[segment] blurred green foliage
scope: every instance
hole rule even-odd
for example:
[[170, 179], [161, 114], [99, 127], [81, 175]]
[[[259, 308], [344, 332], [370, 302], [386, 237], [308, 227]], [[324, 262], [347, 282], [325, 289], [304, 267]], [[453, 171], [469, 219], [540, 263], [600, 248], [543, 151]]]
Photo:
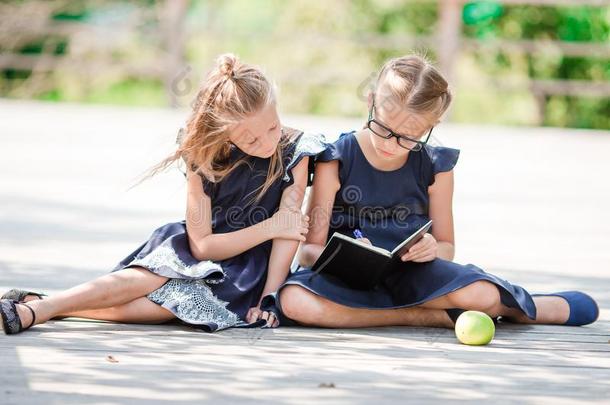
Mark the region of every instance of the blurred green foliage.
[[[484, 2], [471, 2], [465, 5], [463, 10], [464, 36], [483, 40], [501, 38], [519, 40], [555, 40], [582, 43], [590, 42], [606, 44], [610, 43], [610, 12], [608, 8], [583, 6], [577, 7], [543, 7], [525, 6], [503, 7], [499, 2], [488, 1]], [[491, 54], [474, 54], [478, 62], [489, 73], [500, 77], [523, 65], [524, 57], [527, 76], [532, 79], [559, 80], [587, 80], [601, 82], [610, 82], [610, 64], [607, 58], [595, 57], [576, 57], [557, 54], [516, 55], [501, 51]], [[545, 97], [545, 125], [590, 128], [610, 128], [610, 98], [577, 97], [553, 95]]]
[[[196, 91], [196, 85], [216, 55], [230, 50], [249, 62], [263, 66], [279, 85], [282, 108], [285, 112], [361, 116], [366, 110], [365, 98], [370, 79], [387, 58], [415, 51], [436, 60], [435, 36], [439, 28], [439, 7], [435, 1], [374, 0], [286, 2], [278, 0], [212, 0], [204, 1], [192, 0], [184, 23], [188, 34], [185, 49], [186, 62], [192, 68], [184, 78], [177, 74], [187, 91], [179, 93], [180, 104], [187, 106]], [[528, 80], [579, 80], [610, 82], [610, 64], [607, 57], [569, 57], [553, 50], [531, 54], [495, 48], [462, 51], [456, 61], [453, 88], [455, 95], [452, 117], [453, 121], [510, 124], [534, 124], [538, 118], [536, 100], [528, 88]], [[158, 17], [163, 15], [160, 1], [150, 0], [130, 1], [92, 1], [76, 0], [51, 15], [53, 21], [70, 24], [82, 24], [99, 30], [99, 40], [90, 49], [59, 34], [29, 40], [15, 48], [6, 48], [0, 40], [0, 53], [9, 51], [23, 55], [49, 54], [58, 56], [75, 55], [86, 60], [103, 51], [105, 60], [111, 67], [125, 62], [145, 67], [160, 66], [165, 53]], [[473, 1], [465, 3], [462, 12], [464, 38], [478, 41], [501, 40], [551, 40], [608, 44], [610, 40], [610, 11], [608, 7], [571, 6], [567, 7], [532, 6], [508, 6], [496, 1]], [[36, 87], [26, 86], [35, 79], [30, 70], [6, 69], [0, 71], [0, 95], [7, 97], [30, 97], [47, 100], [92, 102], [137, 105], [161, 105], [168, 103], [162, 78], [121, 73], [117, 69], [97, 70], [82, 77], [74, 70], [56, 69], [34, 83]], [[544, 100], [544, 125], [610, 129], [610, 98], [592, 97], [548, 96]], [[120, 30], [142, 9], [149, 11], [135, 26], [136, 33], [127, 34]], [[505, 80], [523, 84], [512, 88], [496, 87]], [[25, 1], [8, 1], [15, 4], [29, 3]]]

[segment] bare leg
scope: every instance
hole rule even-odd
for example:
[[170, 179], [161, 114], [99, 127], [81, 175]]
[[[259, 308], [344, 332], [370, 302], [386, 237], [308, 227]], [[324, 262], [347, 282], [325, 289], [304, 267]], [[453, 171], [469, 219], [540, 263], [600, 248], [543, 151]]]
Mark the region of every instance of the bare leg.
[[145, 297], [141, 297], [125, 304], [107, 308], [79, 311], [58, 315], [62, 317], [75, 317], [126, 323], [133, 323], [156, 324], [166, 322], [175, 318], [174, 314], [161, 306], [156, 304]]
[[503, 316], [508, 317], [511, 322], [533, 324], [564, 324], [568, 320], [570, 312], [570, 307], [566, 300], [560, 297], [554, 296], [540, 296], [538, 297], [533, 297], [533, 299], [537, 309], [537, 315], [536, 320], [532, 320], [526, 316], [523, 312], [509, 308], [510, 312], [506, 310]]
[[502, 316], [510, 318], [512, 322], [525, 323], [548, 324], [562, 324], [566, 322], [569, 316], [569, 305], [564, 298], [554, 296], [540, 297], [533, 297], [537, 310], [537, 316], [536, 320], [531, 320], [521, 311], [517, 309], [508, 307], [502, 304], [500, 298], [500, 293], [495, 285], [486, 281], [478, 281], [446, 295], [427, 302], [420, 306], [424, 308], [434, 308], [438, 309], [457, 308], [484, 312], [493, 317]]
[[23, 302], [27, 302], [35, 300], [37, 300], [41, 299], [40, 297], [33, 295], [26, 295], [24, 299], [23, 298]]
[[[159, 276], [143, 268], [134, 267], [107, 274], [94, 280], [69, 289], [58, 294], [41, 300], [33, 300], [28, 303], [36, 313], [36, 324], [43, 323], [51, 318], [79, 311], [92, 310], [107, 308], [127, 303], [144, 296], [159, 288], [166, 282], [167, 278]], [[29, 311], [22, 305], [17, 305], [18, 311], [24, 325], [29, 325], [31, 318]]]
[[341, 305], [314, 294], [299, 286], [286, 286], [280, 294], [280, 302], [285, 315], [290, 318], [304, 325], [336, 328], [365, 327], [399, 325], [439, 327], [453, 328], [454, 324], [443, 309], [458, 308], [484, 312], [493, 317], [506, 316], [517, 322], [524, 323], [534, 323], [563, 324], [569, 317], [569, 307], [566, 301], [559, 297], [534, 297], [538, 313], [535, 321], [529, 319], [522, 311], [504, 306], [501, 302], [499, 292], [494, 284], [484, 281], [472, 284], [454, 292], [430, 301], [417, 307], [394, 309], [370, 309], [354, 308]]
[[382, 326], [398, 326], [402, 325], [436, 327], [444, 327], [449, 328], [453, 327], [453, 323], [444, 310], [419, 308], [385, 309], [374, 310], [348, 307], [338, 304], [314, 294], [299, 286], [285, 286], [280, 293], [280, 300], [283, 312], [288, 317], [304, 325], [331, 328], [352, 328]]

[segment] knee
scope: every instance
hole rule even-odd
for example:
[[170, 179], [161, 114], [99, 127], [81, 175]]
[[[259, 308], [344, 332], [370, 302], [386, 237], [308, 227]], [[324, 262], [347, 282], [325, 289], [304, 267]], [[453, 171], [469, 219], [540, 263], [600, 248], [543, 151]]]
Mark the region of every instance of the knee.
[[470, 310], [477, 310], [485, 312], [495, 310], [500, 303], [500, 295], [496, 286], [492, 283], [485, 281], [477, 281], [461, 289], [449, 294], [449, 300], [455, 307]]
[[279, 297], [282, 312], [286, 317], [303, 324], [315, 325], [321, 319], [324, 313], [324, 305], [316, 295], [299, 286], [293, 285], [285, 286], [280, 292]]

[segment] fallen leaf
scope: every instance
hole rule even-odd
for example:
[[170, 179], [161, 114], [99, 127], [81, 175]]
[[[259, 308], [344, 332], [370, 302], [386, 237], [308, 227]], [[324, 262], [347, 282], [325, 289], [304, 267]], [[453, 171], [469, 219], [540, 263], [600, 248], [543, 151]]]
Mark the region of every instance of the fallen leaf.
[[318, 387], [321, 388], [335, 388], [335, 384], [333, 383], [320, 383]]
[[114, 358], [114, 357], [110, 355], [109, 354], [106, 358], [107, 361], [111, 363], [118, 363], [119, 361]]

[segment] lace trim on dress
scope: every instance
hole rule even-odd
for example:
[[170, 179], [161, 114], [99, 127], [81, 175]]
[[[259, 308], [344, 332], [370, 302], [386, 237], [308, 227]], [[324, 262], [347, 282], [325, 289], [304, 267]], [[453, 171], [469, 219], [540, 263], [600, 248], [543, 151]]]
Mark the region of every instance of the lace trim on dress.
[[292, 181], [288, 172], [303, 156], [310, 156], [320, 154], [328, 145], [325, 140], [324, 135], [304, 132], [299, 139], [297, 143], [291, 160], [286, 167], [286, 172], [283, 178], [283, 181]]
[[207, 324], [215, 324], [219, 330], [234, 326], [242, 322], [236, 314], [226, 308], [228, 303], [217, 298], [204, 280], [200, 279], [196, 280], [174, 279], [170, 279], [165, 285], [149, 294], [148, 298], [152, 301], [172, 311], [178, 318], [187, 323], [196, 325]]
[[130, 266], [135, 265], [156, 270], [163, 266], [167, 267], [176, 272], [194, 278], [201, 278], [213, 273], [220, 273], [223, 277], [215, 277], [212, 279], [206, 279], [205, 283], [217, 284], [223, 281], [225, 275], [220, 265], [212, 261], [206, 260], [191, 266], [185, 264], [178, 256], [171, 246], [164, 245], [160, 245], [144, 257], [131, 262]]

